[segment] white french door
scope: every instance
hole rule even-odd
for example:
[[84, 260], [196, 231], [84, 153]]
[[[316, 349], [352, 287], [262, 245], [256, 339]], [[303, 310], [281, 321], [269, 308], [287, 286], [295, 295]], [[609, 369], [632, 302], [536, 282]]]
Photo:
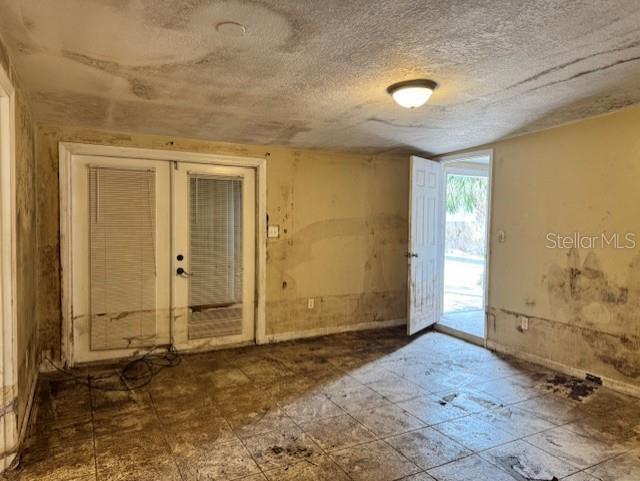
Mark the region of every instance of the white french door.
[[89, 362], [130, 356], [143, 349], [170, 342], [170, 197], [166, 195], [170, 190], [170, 163], [161, 161], [90, 156], [76, 156], [72, 165], [71, 176], [72, 290], [72, 326], [74, 362]]
[[240, 343], [254, 340], [255, 244], [255, 171], [250, 168], [184, 163], [177, 163], [174, 172], [174, 233], [173, 266], [174, 344], [179, 349], [204, 349], [211, 346]]
[[73, 363], [80, 363], [128, 357], [158, 346], [173, 344], [180, 350], [196, 349], [254, 340], [255, 286], [255, 171], [250, 168], [131, 158], [92, 156], [74, 156], [71, 168], [72, 326]]
[[441, 308], [439, 262], [441, 230], [442, 166], [439, 162], [412, 156], [410, 160], [409, 236], [408, 259], [408, 286], [407, 329], [409, 336], [434, 324], [439, 320]]

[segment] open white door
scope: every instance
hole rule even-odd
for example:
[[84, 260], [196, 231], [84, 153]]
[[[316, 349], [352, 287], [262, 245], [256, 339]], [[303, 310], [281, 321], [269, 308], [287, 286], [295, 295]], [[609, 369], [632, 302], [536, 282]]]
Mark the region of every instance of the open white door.
[[441, 226], [440, 218], [442, 195], [442, 164], [431, 160], [411, 156], [410, 161], [409, 241], [408, 246], [408, 285], [407, 332], [411, 335], [439, 321], [441, 308], [440, 303], [439, 287], [442, 283], [438, 279], [440, 270], [438, 258]]

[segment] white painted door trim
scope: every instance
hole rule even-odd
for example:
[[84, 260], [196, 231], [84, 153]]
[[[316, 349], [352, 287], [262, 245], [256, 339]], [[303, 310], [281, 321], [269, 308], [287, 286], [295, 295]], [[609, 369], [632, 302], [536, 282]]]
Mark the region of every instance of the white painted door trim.
[[60, 216], [60, 235], [62, 290], [62, 358], [64, 363], [73, 365], [73, 342], [71, 293], [72, 289], [71, 267], [72, 263], [72, 250], [70, 230], [71, 180], [71, 164], [74, 157], [83, 155], [132, 158], [233, 166], [249, 167], [255, 169], [256, 177], [256, 286], [255, 338], [257, 344], [267, 343], [265, 310], [266, 280], [266, 178], [267, 171], [266, 159], [258, 158], [196, 153], [180, 151], [111, 146], [65, 142], [60, 142], [59, 147]]
[[[490, 307], [489, 305], [490, 297], [490, 273], [492, 218], [493, 202], [492, 198], [493, 182], [493, 149], [485, 149], [483, 150], [474, 151], [437, 157], [444, 167], [443, 182], [443, 208], [446, 208], [446, 179], [447, 173], [467, 173], [472, 176], [479, 171], [487, 172], [488, 180], [487, 209], [487, 215], [485, 239], [486, 245], [486, 252], [484, 282], [484, 319], [485, 325], [483, 345], [487, 347], [488, 327]], [[440, 279], [444, 284], [444, 257], [445, 241], [444, 243], [446, 215], [443, 215], [441, 233], [442, 237], [441, 241], [440, 270]], [[488, 169], [479, 163], [479, 159], [488, 164]], [[441, 294], [444, 297], [444, 285], [442, 285]], [[451, 165], [455, 163], [455, 167]]]
[[16, 153], [16, 127], [15, 90], [6, 71], [0, 66], [0, 227], [0, 271], [0, 311], [2, 318], [0, 346], [2, 353], [0, 357], [0, 373], [2, 385], [0, 400], [3, 414], [0, 418], [0, 472], [10, 466], [15, 457], [19, 441], [19, 436], [22, 426], [18, 426], [17, 411], [18, 401], [17, 322], [15, 295], [17, 291], [16, 278], [16, 194], [15, 175]]

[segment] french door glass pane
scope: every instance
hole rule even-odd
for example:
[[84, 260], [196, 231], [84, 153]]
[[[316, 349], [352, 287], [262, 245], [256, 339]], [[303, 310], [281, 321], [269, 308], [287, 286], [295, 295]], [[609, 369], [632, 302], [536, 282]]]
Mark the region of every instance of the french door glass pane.
[[198, 339], [241, 334], [242, 330], [242, 180], [237, 178], [221, 177], [196, 174], [190, 174], [189, 179], [189, 224], [190, 228], [189, 251], [189, 311], [188, 334], [189, 339]]
[[90, 350], [117, 349], [153, 345], [156, 335], [156, 286], [155, 171], [89, 167], [90, 245]]

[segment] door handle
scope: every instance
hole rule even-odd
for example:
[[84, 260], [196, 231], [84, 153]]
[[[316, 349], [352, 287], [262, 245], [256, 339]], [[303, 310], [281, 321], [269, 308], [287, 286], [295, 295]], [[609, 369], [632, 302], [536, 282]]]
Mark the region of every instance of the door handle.
[[176, 274], [183, 277], [188, 277], [192, 276], [192, 274], [185, 271], [182, 267], [180, 267], [176, 269]]
[[415, 253], [408, 252], [406, 255], [407, 258], [411, 258], [413, 257], [417, 258], [419, 254]]

